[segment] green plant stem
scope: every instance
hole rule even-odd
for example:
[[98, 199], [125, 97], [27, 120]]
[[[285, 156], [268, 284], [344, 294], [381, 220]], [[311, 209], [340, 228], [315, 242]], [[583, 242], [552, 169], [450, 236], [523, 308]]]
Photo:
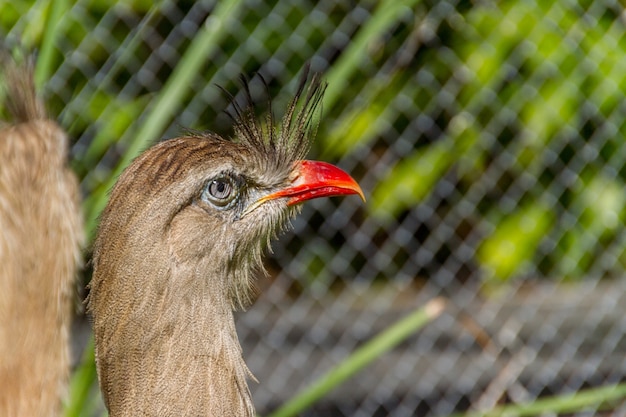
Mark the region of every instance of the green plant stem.
[[[96, 87], [96, 91], [105, 90], [112, 87], [112, 80], [124, 66], [136, 53], [141, 44], [142, 38], [146, 33], [150, 25], [154, 23], [158, 18], [166, 1], [162, 0], [152, 4], [145, 17], [137, 27], [133, 29], [130, 34], [116, 52], [119, 53], [113, 64], [104, 77]], [[64, 112], [61, 121], [61, 126], [71, 126], [73, 117], [70, 112]], [[95, 144], [91, 143], [87, 151], [86, 158], [108, 144]], [[87, 164], [96, 164], [92, 160], [88, 160]], [[89, 103], [85, 107], [93, 105]]]
[[216, 49], [229, 28], [227, 23], [233, 21], [238, 13], [243, 0], [218, 2], [212, 15], [208, 17], [203, 26], [187, 49], [185, 53], [158, 95], [150, 112], [127, 148], [109, 180], [102, 189], [97, 190], [85, 203], [87, 222], [86, 231], [89, 238], [93, 237], [97, 217], [104, 207], [107, 199], [107, 192], [112, 186], [123, 169], [144, 149], [161, 135], [173, 118], [190, 86], [193, 79], [205, 61]]
[[89, 397], [89, 393], [97, 377], [95, 364], [94, 345], [93, 337], [90, 340], [84, 351], [80, 364], [72, 376], [69, 391], [69, 401], [65, 406], [63, 417], [78, 417], [86, 414], [86, 407]]
[[68, 0], [54, 0], [50, 3], [48, 12], [40, 50], [35, 71], [35, 84], [38, 91], [42, 91], [45, 84], [52, 73], [53, 57], [53, 52], [58, 34], [58, 26], [63, 14], [68, 9]]
[[350, 78], [355, 71], [363, 65], [362, 57], [367, 56], [369, 47], [373, 41], [379, 39], [390, 26], [398, 21], [402, 13], [415, 6], [421, 0], [386, 0], [379, 2], [372, 16], [359, 31], [327, 73], [326, 79], [330, 87], [325, 94], [323, 104], [325, 109], [331, 109], [339, 97], [349, 88]]
[[494, 417], [498, 416], [517, 417], [542, 415], [556, 413], [554, 414], [571, 413], [591, 408], [597, 409], [611, 404], [612, 403], [623, 402], [626, 398], [626, 384], [619, 384], [602, 387], [583, 390], [570, 394], [556, 396], [539, 399], [529, 404], [520, 404], [508, 405], [497, 407], [487, 412], [475, 412], [454, 414], [448, 417]]
[[[129, 102], [125, 101], [109, 102], [98, 118], [102, 123], [93, 139], [84, 153], [75, 156], [73, 163], [74, 170], [81, 180], [90, 171], [92, 167], [97, 165], [108, 149], [118, 143], [124, 143], [134, 134], [133, 127], [138, 116], [143, 113], [151, 100], [151, 96], [147, 94]], [[117, 55], [111, 67], [106, 72], [105, 76], [96, 85], [89, 103], [85, 104], [85, 108], [93, 108], [99, 106], [95, 103], [101, 97], [99, 93], [114, 90], [113, 81], [120, 71], [136, 55], [141, 43], [150, 27], [154, 25], [161, 14], [165, 1], [159, 1], [152, 4], [146, 15], [138, 26], [132, 30], [130, 34], [115, 53]], [[61, 126], [71, 126], [78, 121], [70, 110], [62, 113], [64, 117], [61, 122]], [[128, 118], [130, 125], [120, 133], [120, 119], [127, 117], [130, 113], [134, 116]], [[70, 131], [74, 130], [70, 127]]]
[[391, 349], [441, 314], [446, 303], [440, 297], [432, 300], [423, 307], [408, 315], [377, 335], [355, 351], [339, 365], [321, 377], [309, 387], [272, 413], [269, 417], [286, 417], [296, 415], [318, 400], [331, 390], [346, 380], [383, 354]]

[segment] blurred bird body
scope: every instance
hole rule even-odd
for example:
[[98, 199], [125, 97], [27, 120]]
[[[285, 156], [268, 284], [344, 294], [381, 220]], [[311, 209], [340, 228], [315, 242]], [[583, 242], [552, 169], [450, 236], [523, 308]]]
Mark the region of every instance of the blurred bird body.
[[71, 297], [82, 241], [82, 220], [80, 215], [78, 182], [67, 166], [67, 137], [57, 124], [47, 119], [42, 104], [36, 97], [30, 67], [18, 67], [9, 61], [2, 61], [4, 80], [7, 92], [7, 106], [14, 117], [14, 124], [0, 126], [0, 416], [58, 416], [69, 378], [69, 329], [72, 308]]
[[[93, 316], [99, 381], [111, 417], [144, 415], [173, 416], [254, 416], [254, 409], [246, 379], [252, 377], [243, 359], [234, 324], [233, 309], [247, 305], [252, 297], [252, 277], [263, 269], [261, 257], [271, 238], [288, 226], [301, 201], [322, 196], [362, 193], [357, 184], [344, 172], [328, 164], [302, 160], [309, 147], [309, 139], [315, 129], [313, 117], [325, 87], [316, 77], [305, 91], [304, 78], [279, 130], [269, 118], [265, 126], [256, 121], [253, 108], [235, 106], [235, 137], [232, 141], [213, 134], [191, 135], [159, 143], [142, 154], [126, 169], [111, 192], [110, 200], [103, 214], [94, 248], [94, 270], [89, 299], [89, 308]], [[300, 111], [295, 111], [301, 94], [306, 94]]]

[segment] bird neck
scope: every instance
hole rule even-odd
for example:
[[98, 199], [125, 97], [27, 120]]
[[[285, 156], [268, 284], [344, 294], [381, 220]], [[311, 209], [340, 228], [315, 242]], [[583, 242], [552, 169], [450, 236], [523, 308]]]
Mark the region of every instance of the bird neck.
[[114, 297], [106, 301], [109, 308], [127, 313], [94, 323], [100, 381], [111, 417], [145, 415], [213, 415], [254, 416], [254, 410], [246, 379], [251, 375], [242, 357], [242, 351], [237, 337], [231, 304], [227, 297], [226, 277], [206, 272], [207, 268], [195, 264], [175, 263], [165, 270], [124, 277], [122, 281], [142, 282], [142, 294], [132, 306], [117, 302]]

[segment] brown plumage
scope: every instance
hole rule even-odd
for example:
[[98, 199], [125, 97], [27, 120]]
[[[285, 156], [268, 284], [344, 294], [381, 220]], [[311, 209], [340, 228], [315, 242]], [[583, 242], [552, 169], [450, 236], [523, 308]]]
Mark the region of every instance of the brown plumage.
[[13, 115], [14, 124], [5, 124], [0, 129], [0, 416], [42, 417], [59, 415], [62, 398], [65, 394], [69, 375], [69, 329], [71, 314], [71, 295], [82, 243], [82, 223], [80, 214], [78, 185], [74, 176], [67, 166], [67, 137], [57, 124], [47, 119], [42, 104], [36, 97], [30, 63], [18, 66], [5, 56], [1, 56], [3, 79], [6, 90], [7, 107]]
[[[110, 416], [254, 416], [254, 409], [246, 380], [251, 375], [243, 359], [233, 320], [233, 309], [250, 303], [252, 275], [262, 269], [261, 256], [270, 239], [287, 226], [300, 201], [321, 196], [362, 193], [358, 186], [347, 174], [327, 164], [301, 160], [308, 150], [310, 137], [315, 129], [314, 114], [326, 86], [316, 76], [305, 89], [305, 75], [279, 130], [270, 118], [263, 124], [257, 122], [251, 105], [245, 108], [235, 105], [235, 138], [228, 140], [213, 134], [191, 135], [159, 143], [138, 157], [119, 178], [102, 217], [94, 249], [94, 271], [88, 305], [93, 316], [99, 381]], [[295, 107], [304, 94], [299, 112]]]

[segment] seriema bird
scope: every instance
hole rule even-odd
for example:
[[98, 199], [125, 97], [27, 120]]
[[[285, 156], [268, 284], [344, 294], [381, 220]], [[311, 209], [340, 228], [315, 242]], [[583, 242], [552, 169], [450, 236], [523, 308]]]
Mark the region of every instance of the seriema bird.
[[46, 117], [43, 105], [35, 93], [31, 63], [17, 64], [4, 53], [0, 57], [6, 105], [13, 118], [13, 124], [3, 124], [0, 129], [0, 416], [23, 417], [45, 417], [59, 415], [69, 376], [69, 329], [72, 309], [71, 294], [80, 254], [82, 238], [82, 221], [80, 213], [78, 183], [67, 165], [68, 142], [65, 133], [57, 124]]
[[94, 247], [93, 275], [88, 303], [93, 319], [99, 382], [110, 416], [254, 416], [254, 409], [246, 379], [252, 377], [243, 359], [233, 317], [233, 309], [247, 305], [251, 300], [253, 274], [263, 269], [261, 255], [271, 238], [287, 227], [300, 202], [319, 197], [363, 193], [355, 181], [339, 168], [323, 162], [303, 160], [315, 130], [315, 114], [326, 86], [317, 75], [308, 84], [306, 71], [279, 129], [270, 115], [264, 123], [257, 122], [250, 98], [247, 107], [233, 103], [234, 138], [226, 139], [214, 134], [194, 134], [162, 142], [144, 152], [122, 174], [112, 190], [109, 202], [103, 213]]

